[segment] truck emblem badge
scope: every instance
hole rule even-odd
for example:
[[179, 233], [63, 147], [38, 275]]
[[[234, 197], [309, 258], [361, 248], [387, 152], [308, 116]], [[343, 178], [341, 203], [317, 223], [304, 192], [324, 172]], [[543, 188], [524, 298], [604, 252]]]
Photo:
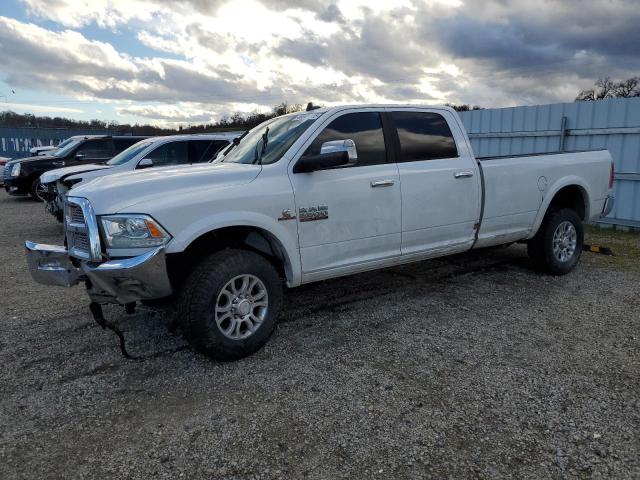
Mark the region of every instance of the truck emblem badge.
[[306, 222], [320, 220], [329, 219], [328, 206], [324, 205], [300, 208], [299, 211], [300, 222]]
[[283, 209], [281, 217], [278, 218], [278, 221], [281, 221], [292, 220], [296, 218], [296, 216], [292, 214], [291, 209]]

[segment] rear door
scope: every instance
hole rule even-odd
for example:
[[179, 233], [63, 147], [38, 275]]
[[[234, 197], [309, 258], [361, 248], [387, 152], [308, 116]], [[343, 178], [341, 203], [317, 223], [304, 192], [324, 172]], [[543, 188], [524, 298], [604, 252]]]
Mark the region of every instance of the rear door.
[[109, 138], [99, 138], [97, 139], [91, 139], [84, 142], [76, 149], [72, 156], [65, 161], [66, 166], [87, 164], [92, 163], [103, 163], [111, 159], [114, 155], [114, 150], [113, 141]]
[[480, 216], [481, 194], [481, 182], [474, 159], [468, 149], [463, 135], [451, 113], [445, 110], [425, 110], [393, 108], [387, 114], [394, 127], [398, 166], [402, 190], [402, 255], [409, 255], [430, 252], [436, 253], [461, 251], [471, 246], [475, 237], [475, 226]]
[[361, 270], [374, 263], [400, 255], [400, 185], [397, 165], [389, 160], [386, 146], [381, 113], [371, 109], [361, 111], [340, 112], [328, 119], [317, 135], [307, 146], [303, 155], [318, 155], [324, 142], [349, 139], [354, 141], [358, 157], [355, 163], [337, 168], [307, 173], [289, 173], [295, 197], [303, 277], [303, 281], [317, 280], [333, 275]]

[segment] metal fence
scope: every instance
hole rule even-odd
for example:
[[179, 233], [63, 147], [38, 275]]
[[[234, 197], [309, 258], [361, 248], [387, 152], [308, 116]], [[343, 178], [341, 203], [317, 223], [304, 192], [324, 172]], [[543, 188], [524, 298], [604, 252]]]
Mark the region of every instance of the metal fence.
[[532, 153], [608, 149], [614, 160], [615, 177], [614, 190], [616, 202], [613, 212], [601, 222], [640, 229], [640, 98], [632, 98], [518, 107], [460, 112], [460, 116], [469, 134], [474, 152], [478, 156], [503, 156]]
[[40, 128], [28, 127], [6, 128], [2, 127], [0, 130], [0, 157], [16, 158], [29, 156], [29, 150], [34, 147], [56, 145], [66, 138], [77, 135], [91, 135], [110, 134], [114, 133], [107, 130], [78, 129], [56, 128]]
[[[612, 213], [601, 222], [631, 227], [640, 228], [640, 98], [632, 98], [518, 107], [459, 112], [468, 133], [476, 156], [503, 156], [532, 153], [608, 149], [613, 156], [615, 168], [614, 192], [616, 197], [616, 204]], [[114, 133], [104, 130], [90, 130], [55, 128], [0, 128], [0, 156], [12, 158], [29, 155], [29, 149], [36, 146], [53, 145], [73, 135], [102, 134]]]

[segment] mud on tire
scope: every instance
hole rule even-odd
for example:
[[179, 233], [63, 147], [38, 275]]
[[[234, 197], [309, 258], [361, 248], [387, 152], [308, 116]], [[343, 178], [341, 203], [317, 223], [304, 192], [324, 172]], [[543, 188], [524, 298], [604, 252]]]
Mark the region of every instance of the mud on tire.
[[226, 361], [236, 360], [254, 353], [265, 344], [273, 332], [276, 320], [282, 307], [282, 283], [276, 269], [266, 258], [252, 251], [225, 249], [205, 257], [188, 277], [181, 292], [178, 305], [178, 318], [185, 337], [194, 348], [217, 360]]

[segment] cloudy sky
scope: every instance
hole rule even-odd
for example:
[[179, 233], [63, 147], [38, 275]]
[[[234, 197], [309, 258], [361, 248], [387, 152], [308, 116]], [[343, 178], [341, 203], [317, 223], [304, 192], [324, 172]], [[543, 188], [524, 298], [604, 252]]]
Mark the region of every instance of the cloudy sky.
[[640, 11], [637, 0], [271, 0], [1, 0], [0, 5], [0, 109], [80, 118], [163, 124], [208, 122], [235, 111], [265, 110], [281, 102], [335, 104], [377, 102], [438, 104], [443, 102], [464, 103], [492, 107], [569, 101], [601, 75], [621, 79], [640, 74]]

